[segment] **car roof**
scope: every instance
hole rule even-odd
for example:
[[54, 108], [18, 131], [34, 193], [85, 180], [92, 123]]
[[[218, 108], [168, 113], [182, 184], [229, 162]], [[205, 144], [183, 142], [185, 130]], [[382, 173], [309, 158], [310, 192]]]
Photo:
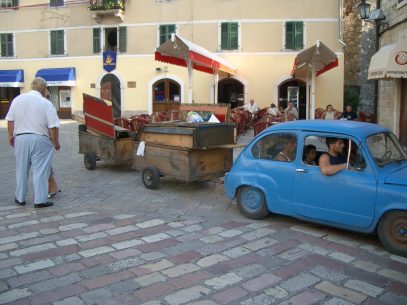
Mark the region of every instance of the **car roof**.
[[298, 130], [302, 130], [322, 132], [327, 132], [349, 134], [361, 139], [369, 135], [374, 134], [381, 132], [389, 132], [390, 130], [381, 126], [377, 124], [368, 123], [356, 121], [340, 120], [298, 120], [277, 124], [272, 126], [269, 130], [275, 131], [280, 130], [292, 130], [290, 131]]

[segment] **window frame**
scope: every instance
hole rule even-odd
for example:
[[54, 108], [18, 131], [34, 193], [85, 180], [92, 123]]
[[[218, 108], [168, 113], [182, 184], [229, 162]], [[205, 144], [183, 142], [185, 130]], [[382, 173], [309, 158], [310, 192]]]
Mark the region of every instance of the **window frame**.
[[[241, 23], [238, 21], [228, 20], [230, 21], [223, 21], [219, 22], [218, 27], [218, 50], [221, 51], [233, 52], [234, 51], [241, 51]], [[223, 48], [222, 41], [222, 25], [224, 24], [228, 24], [228, 25], [232, 24], [236, 24], [237, 26], [237, 47], [232, 49], [233, 48]], [[228, 40], [230, 40], [230, 29], [228, 29]]]
[[[66, 34], [65, 30], [61, 29], [63, 30], [50, 30], [49, 33], [49, 56], [54, 57], [62, 56], [66, 56], [67, 54], [66, 38]], [[52, 32], [62, 32], [63, 34], [63, 40], [62, 38], [63, 44], [63, 53], [61, 54], [52, 54]]]
[[[161, 39], [161, 28], [164, 26], [168, 27], [170, 26], [174, 26], [174, 31], [173, 33], [177, 35], [178, 33], [178, 27], [175, 23], [173, 24], [167, 23], [165, 24], [159, 24], [157, 30], [157, 46], [160, 46], [162, 44]], [[169, 37], [165, 42], [172, 38], [171, 37], [172, 31], [169, 35]], [[168, 35], [168, 33], [164, 34], [167, 35]]]
[[[282, 31], [283, 31], [282, 35], [283, 43], [283, 50], [290, 51], [300, 51], [305, 49], [306, 43], [306, 22], [305, 22], [301, 20], [285, 20], [283, 26]], [[288, 48], [287, 45], [287, 25], [288, 23], [292, 23], [296, 24], [298, 23], [302, 23], [302, 47], [300, 48], [295, 48], [296, 44], [295, 37], [296, 33], [295, 32], [296, 30], [294, 29], [294, 34], [293, 32], [294, 38], [294, 48]]]
[[[16, 56], [15, 38], [15, 34], [13, 33], [0, 33], [0, 58], [15, 58]], [[11, 35], [11, 41], [12, 55], [9, 55], [8, 53], [5, 55], [3, 55], [2, 48], [3, 43], [2, 40], [3, 35]], [[7, 44], [8, 46], [8, 40], [6, 43], [6, 49], [8, 49]]]
[[[102, 43], [102, 37], [103, 29], [101, 28], [92, 28], [92, 50], [93, 54], [101, 54], [102, 50], [103, 50]], [[95, 43], [95, 31], [98, 31], [98, 51], [95, 51], [96, 44]]]
[[[299, 145], [298, 145], [300, 138], [298, 134], [294, 132], [288, 131], [277, 131], [272, 133], [268, 133], [259, 139], [254, 144], [251, 149], [251, 154], [254, 159], [270, 162], [275, 162], [292, 163], [296, 162], [298, 154]], [[290, 157], [294, 158], [290, 161], [286, 161], [276, 160], [275, 158], [284, 146], [284, 137], [294, 138], [296, 142], [295, 155]], [[273, 150], [274, 154], [268, 155], [265, 151], [264, 145], [264, 141], [269, 141], [265, 139], [275, 140], [276, 138], [279, 142], [273, 143], [271, 147], [267, 147], [267, 150]]]

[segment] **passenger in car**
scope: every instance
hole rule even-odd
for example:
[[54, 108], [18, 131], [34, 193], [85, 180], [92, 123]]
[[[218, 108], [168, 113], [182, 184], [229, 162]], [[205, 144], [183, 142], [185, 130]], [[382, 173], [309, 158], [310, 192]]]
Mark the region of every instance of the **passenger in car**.
[[286, 136], [283, 140], [283, 148], [274, 158], [274, 160], [286, 162], [290, 162], [294, 160], [295, 158], [296, 150], [297, 146], [296, 139], [294, 136]]
[[331, 138], [326, 138], [326, 143], [328, 147], [328, 152], [321, 155], [319, 162], [320, 167], [322, 174], [327, 175], [333, 175], [344, 169], [346, 169], [347, 165], [346, 156], [343, 155], [343, 151], [345, 146], [343, 139], [335, 138]]
[[316, 165], [315, 158], [316, 160], [316, 146], [311, 144], [304, 146], [303, 155], [302, 159], [305, 164], [312, 165]]

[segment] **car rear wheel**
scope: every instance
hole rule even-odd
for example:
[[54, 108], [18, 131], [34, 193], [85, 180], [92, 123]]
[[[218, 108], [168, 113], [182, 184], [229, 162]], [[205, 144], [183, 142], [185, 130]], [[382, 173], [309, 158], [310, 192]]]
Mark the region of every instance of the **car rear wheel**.
[[269, 211], [266, 202], [264, 194], [260, 189], [250, 186], [240, 187], [237, 194], [237, 204], [241, 213], [245, 216], [251, 219], [263, 219], [269, 215]]
[[385, 214], [381, 219], [377, 230], [378, 236], [381, 242], [388, 251], [394, 254], [402, 256], [407, 257], [407, 212], [403, 211], [394, 211]]

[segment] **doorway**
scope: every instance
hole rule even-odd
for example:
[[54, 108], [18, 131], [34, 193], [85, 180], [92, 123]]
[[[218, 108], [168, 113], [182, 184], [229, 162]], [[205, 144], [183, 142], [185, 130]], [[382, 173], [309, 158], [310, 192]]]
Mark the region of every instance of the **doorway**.
[[306, 84], [304, 81], [296, 79], [291, 79], [286, 81], [279, 85], [279, 90], [278, 88], [279, 95], [278, 102], [278, 106], [280, 110], [284, 110], [287, 106], [288, 102], [293, 102], [293, 104], [298, 110], [299, 115], [299, 119], [307, 119], [306, 107], [307, 103], [306, 98]]
[[171, 79], [161, 79], [154, 83], [152, 87], [153, 93], [152, 91], [153, 103], [153, 112], [167, 112], [179, 110], [179, 108], [181, 101], [181, 87], [179, 83]]
[[0, 87], [0, 119], [4, 119], [6, 116], [8, 112], [10, 106], [15, 97], [19, 95], [20, 93], [20, 88], [18, 87]]
[[244, 102], [244, 85], [239, 81], [235, 79], [231, 78], [226, 78], [219, 81], [218, 88], [218, 96], [217, 103], [226, 103], [231, 105], [231, 108], [235, 108], [241, 106], [243, 106]]
[[118, 78], [113, 74], [107, 74], [102, 78], [101, 82], [100, 97], [104, 99], [108, 100], [112, 102], [113, 111], [113, 115], [116, 119], [117, 118], [121, 117], [121, 99], [120, 82]]
[[407, 88], [407, 80], [402, 78], [401, 81], [401, 87], [400, 108], [400, 122], [399, 135], [400, 133], [399, 139], [402, 144], [406, 147], [407, 147], [407, 92], [406, 94]]

